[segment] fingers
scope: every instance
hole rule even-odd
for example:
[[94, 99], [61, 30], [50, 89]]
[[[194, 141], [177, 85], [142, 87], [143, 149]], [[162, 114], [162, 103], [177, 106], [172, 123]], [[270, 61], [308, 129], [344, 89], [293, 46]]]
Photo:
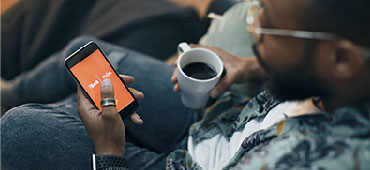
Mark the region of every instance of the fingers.
[[175, 68], [172, 75], [171, 80], [171, 82], [175, 84], [173, 89], [175, 93], [176, 92], [179, 92], [180, 90], [179, 84], [176, 82], [178, 82], [177, 75], [177, 65], [176, 63]]
[[87, 104], [85, 103], [89, 103], [91, 104], [84, 94], [82, 92], [79, 86], [77, 88], [77, 94], [78, 104], [81, 105], [81, 106]]
[[135, 112], [136, 113], [133, 113], [130, 117], [132, 122], [139, 125], [143, 124], [143, 121], [139, 115]]
[[78, 105], [78, 109], [88, 110], [95, 109], [95, 107], [88, 99], [83, 93], [80, 87], [78, 85], [77, 90], [77, 95]]
[[230, 77], [226, 76], [222, 78], [221, 79], [217, 84], [210, 92], [210, 96], [214, 99], [218, 97], [221, 93], [227, 91], [233, 83], [233, 81]]
[[204, 48], [206, 46], [202, 46], [198, 44], [190, 44], [189, 46], [192, 48]]
[[132, 84], [134, 81], [135, 80], [134, 77], [130, 76], [122, 75], [120, 73], [119, 77], [120, 75], [120, 78], [122, 78], [126, 84]]
[[[114, 91], [112, 83], [110, 79], [107, 79], [103, 80], [101, 88], [101, 98], [102, 100], [108, 98], [114, 98]], [[112, 106], [106, 106], [102, 107], [102, 112], [103, 116], [108, 117], [115, 118], [119, 115], [117, 112], [116, 107]], [[140, 125], [143, 124], [143, 121], [137, 113], [133, 113], [130, 117], [133, 122]], [[137, 99], [141, 99], [144, 98], [144, 94], [143, 93], [136, 90], [137, 89], [130, 88], [129, 89]], [[132, 82], [134, 82], [130, 80], [133, 80], [133, 77], [127, 76], [120, 76], [124, 79], [127, 79]]]
[[136, 90], [137, 89], [130, 88], [129, 89], [135, 97], [137, 99], [143, 99], [144, 98], [144, 94], [143, 93]]
[[88, 99], [83, 93], [79, 86], [78, 88], [77, 86], [77, 93], [78, 105], [77, 109], [81, 119], [84, 123], [92, 120], [97, 117], [97, 116], [101, 114], [101, 112], [95, 108], [95, 107]]
[[[109, 98], [114, 98], [114, 94], [113, 87], [111, 80], [107, 78], [103, 80], [101, 88], [101, 100]], [[109, 116], [118, 115], [115, 106], [105, 106], [103, 107], [102, 108], [102, 112], [103, 116]]]
[[[130, 120], [134, 123], [138, 125], [144, 124], [143, 123], [143, 121], [137, 113], [136, 112], [130, 115]], [[130, 88], [129, 89], [135, 97], [135, 98], [139, 99], [143, 99], [144, 98], [144, 94], [143, 93], [136, 90], [137, 89]]]
[[173, 92], [179, 92], [180, 90], [179, 84], [177, 82], [174, 86], [173, 90], [175, 91]]
[[[142, 99], [144, 98], [144, 94], [143, 93], [136, 90], [137, 89], [130, 88], [129, 89], [137, 99]], [[122, 75], [119, 76], [124, 80], [126, 84], [132, 84], [134, 81], [135, 80], [134, 77], [130, 76]]]
[[101, 90], [101, 99], [112, 98], [114, 98], [113, 86], [111, 81], [108, 77], [107, 79], [104, 79], [102, 83]]
[[175, 67], [175, 68], [172, 75], [171, 80], [172, 83], [177, 83], [177, 67]]

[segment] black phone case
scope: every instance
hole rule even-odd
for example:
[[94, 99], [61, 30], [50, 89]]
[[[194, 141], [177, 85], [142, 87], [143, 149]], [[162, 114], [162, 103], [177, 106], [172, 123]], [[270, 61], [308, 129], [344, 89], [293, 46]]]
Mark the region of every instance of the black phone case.
[[[104, 53], [94, 41], [91, 41], [86, 44], [70, 55], [65, 59], [65, 66], [68, 72], [73, 78], [76, 82], [83, 93], [94, 106], [98, 109], [98, 108], [95, 103], [91, 98], [89, 95], [81, 85], [77, 77], [76, 78], [69, 68], [73, 67], [76, 64], [81, 61], [92, 53], [92, 51], [96, 51], [94, 50], [99, 49], [106, 61], [107, 61], [114, 72], [115, 75], [118, 76], [124, 85], [126, 89], [134, 99], [134, 101], [130, 103], [130, 104], [120, 111], [119, 110], [120, 117], [121, 115], [122, 120], [124, 120], [129, 116], [136, 111], [139, 106], [139, 104], [137, 100], [130, 90], [127, 88], [126, 84], [123, 79], [122, 79], [114, 68], [109, 61]], [[73, 58], [80, 54], [79, 58]], [[87, 51], [86, 50], [87, 48], [92, 48]]]

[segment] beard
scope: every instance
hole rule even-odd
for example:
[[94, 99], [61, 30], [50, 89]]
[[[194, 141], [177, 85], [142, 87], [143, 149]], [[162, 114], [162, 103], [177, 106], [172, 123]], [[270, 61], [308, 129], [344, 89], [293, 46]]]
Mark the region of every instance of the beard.
[[304, 100], [308, 98], [314, 97], [327, 98], [328, 94], [328, 90], [323, 85], [317, 78], [305, 72], [302, 72], [302, 68], [296, 68], [291, 71], [284, 73], [273, 73], [269, 74], [269, 79], [265, 82], [265, 86], [268, 91], [279, 100], [286, 101], [298, 100], [299, 101]]
[[265, 81], [264, 85], [267, 90], [272, 95], [279, 100], [284, 101], [299, 101], [304, 100], [308, 98], [314, 97], [327, 98], [329, 95], [329, 90], [324, 84], [314, 73], [313, 60], [313, 56], [304, 56], [304, 59], [298, 64], [288, 71], [282, 72], [276, 71], [272, 69], [263, 61], [259, 54], [256, 54], [262, 68], [264, 69], [268, 76], [267, 82]]

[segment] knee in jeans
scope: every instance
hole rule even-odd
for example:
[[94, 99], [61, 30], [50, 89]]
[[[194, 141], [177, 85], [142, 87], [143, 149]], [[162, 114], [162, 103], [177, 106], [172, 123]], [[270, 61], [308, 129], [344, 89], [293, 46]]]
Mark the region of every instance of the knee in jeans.
[[15, 107], [7, 111], [3, 117], [1, 119], [1, 124], [2, 128], [5, 126], [16, 126], [20, 124], [29, 124], [36, 123], [38, 120], [43, 119], [43, 115], [46, 115], [44, 114], [40, 114], [39, 115], [40, 111], [38, 108], [42, 105], [34, 104], [27, 104], [17, 107]]
[[10, 154], [12, 153], [11, 149], [18, 147], [15, 145], [20, 145], [24, 142], [28, 142], [30, 141], [26, 141], [29, 139], [27, 135], [24, 135], [24, 129], [32, 130], [31, 129], [29, 125], [32, 121], [30, 118], [33, 114], [28, 112], [30, 111], [26, 108], [20, 107], [14, 107], [6, 112], [6, 113], [1, 119], [1, 130], [2, 144], [1, 149], [2, 147], [2, 153], [6, 153]]
[[65, 47], [64, 52], [65, 57], [67, 57], [77, 50], [82, 46], [91, 41], [97, 41], [98, 39], [92, 36], [90, 36], [84, 35], [86, 36], [81, 36], [74, 39], [70, 42], [69, 42], [67, 46]]
[[16, 152], [17, 150], [21, 150], [26, 152], [26, 150], [30, 151], [30, 147], [35, 146], [32, 144], [36, 141], [35, 134], [40, 134], [43, 130], [47, 130], [47, 128], [42, 129], [37, 127], [40, 123], [43, 115], [45, 116], [46, 114], [37, 114], [37, 106], [27, 105], [22, 105], [24, 106], [15, 107], [6, 112], [6, 113], [1, 119], [1, 154], [4, 156], [1, 161], [8, 168], [10, 162], [14, 161], [11, 159], [19, 159], [19, 156], [23, 154], [20, 152]]
[[18, 119], [20, 119], [28, 115], [25, 113], [29, 112], [27, 108], [27, 107], [20, 106], [18, 107], [14, 107], [6, 112], [2, 118], [2, 123], [4, 123], [10, 121], [14, 121]]

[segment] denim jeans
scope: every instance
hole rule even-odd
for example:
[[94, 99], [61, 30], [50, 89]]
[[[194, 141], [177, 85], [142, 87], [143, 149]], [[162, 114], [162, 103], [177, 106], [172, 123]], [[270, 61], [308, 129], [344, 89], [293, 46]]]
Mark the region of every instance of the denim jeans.
[[95, 39], [91, 37], [82, 37], [73, 41], [62, 51], [55, 54], [31, 71], [20, 76], [15, 84], [15, 91], [24, 102], [45, 102], [60, 97], [66, 98], [52, 104], [26, 104], [10, 109], [1, 119], [1, 162], [9, 169], [69, 169], [82, 170], [91, 169], [91, 156], [94, 152], [94, 146], [86, 131], [77, 111], [77, 101], [75, 93], [76, 84], [64, 68], [64, 58], [90, 40], [94, 40], [108, 56], [113, 65], [120, 74], [135, 76], [135, 82], [128, 86], [143, 92], [146, 97], [140, 101], [140, 107], [138, 111], [145, 124], [138, 126], [129, 121], [125, 121], [126, 131], [126, 150], [125, 157], [131, 169], [164, 169], [166, 158], [169, 152], [175, 149], [185, 149], [185, 144], [188, 128], [193, 121], [194, 110], [184, 107], [179, 94], [172, 91], [173, 84], [169, 81], [174, 67], [140, 53], [122, 47], [118, 47]]

